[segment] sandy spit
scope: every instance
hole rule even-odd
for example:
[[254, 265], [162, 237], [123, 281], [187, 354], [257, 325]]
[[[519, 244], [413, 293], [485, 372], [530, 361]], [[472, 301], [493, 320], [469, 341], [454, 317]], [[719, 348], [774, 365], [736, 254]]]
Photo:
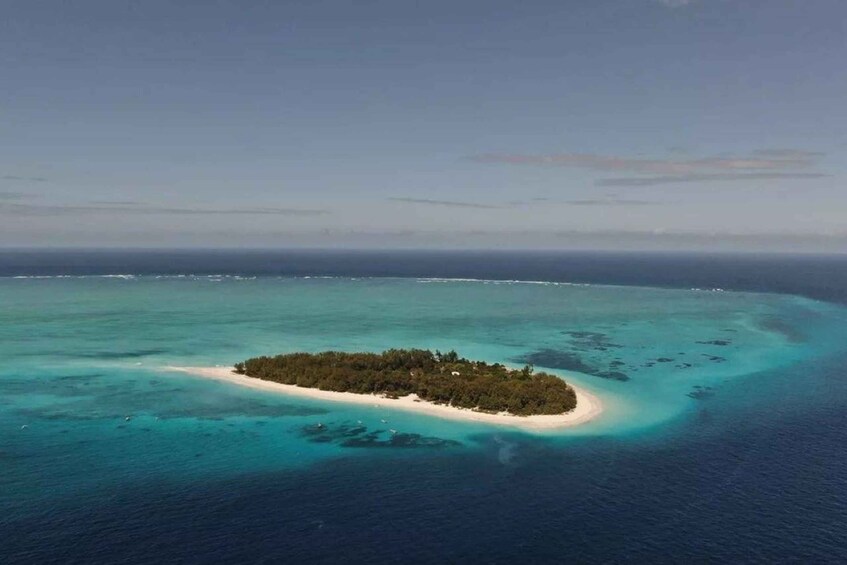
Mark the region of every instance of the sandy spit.
[[603, 410], [600, 400], [594, 395], [569, 383], [576, 393], [578, 406], [570, 412], [558, 415], [518, 416], [504, 412], [492, 414], [423, 401], [413, 394], [395, 399], [377, 395], [369, 395], [347, 392], [326, 391], [293, 385], [283, 384], [237, 374], [232, 367], [194, 367], [168, 366], [164, 370], [181, 372], [247, 387], [325, 401], [342, 402], [406, 410], [443, 418], [476, 422], [536, 430], [564, 428], [580, 425], [599, 416]]

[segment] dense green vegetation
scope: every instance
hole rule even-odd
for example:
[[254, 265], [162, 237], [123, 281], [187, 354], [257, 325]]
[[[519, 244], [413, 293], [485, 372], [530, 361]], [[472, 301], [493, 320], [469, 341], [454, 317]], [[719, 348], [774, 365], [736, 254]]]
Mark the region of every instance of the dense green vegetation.
[[572, 410], [576, 405], [575, 391], [558, 377], [543, 373], [535, 373], [529, 364], [521, 370], [513, 370], [499, 364], [489, 364], [461, 358], [453, 351], [445, 353], [416, 349], [403, 350], [392, 349], [381, 353], [347, 353], [330, 351], [316, 354], [302, 353], [258, 357], [236, 364], [236, 372], [252, 377], [287, 384], [332, 391], [366, 394], [382, 394], [392, 398], [414, 394], [426, 401], [489, 412], [507, 411], [515, 415], [559, 414]]

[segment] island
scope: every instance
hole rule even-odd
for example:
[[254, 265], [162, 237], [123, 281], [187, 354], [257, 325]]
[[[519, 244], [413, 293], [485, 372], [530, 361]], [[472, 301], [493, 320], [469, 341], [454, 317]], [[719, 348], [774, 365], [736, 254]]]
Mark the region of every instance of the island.
[[301, 352], [251, 358], [227, 368], [175, 367], [171, 369], [224, 380], [238, 384], [326, 400], [366, 403], [379, 407], [395, 407], [444, 417], [532, 428], [550, 428], [570, 426], [587, 421], [600, 413], [600, 403], [594, 396], [574, 387], [555, 375], [535, 371], [531, 365], [513, 369], [502, 364], [468, 360], [451, 351], [445, 353], [423, 349], [390, 349], [379, 353], [351, 353], [335, 351], [316, 353]]

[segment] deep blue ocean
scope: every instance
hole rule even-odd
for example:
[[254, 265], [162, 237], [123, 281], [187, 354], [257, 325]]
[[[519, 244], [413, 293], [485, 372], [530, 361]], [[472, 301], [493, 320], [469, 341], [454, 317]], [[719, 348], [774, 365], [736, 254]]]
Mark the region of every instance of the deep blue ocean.
[[[847, 553], [847, 256], [714, 255], [506, 252], [205, 251], [9, 251], [0, 254], [0, 563], [475, 563], [740, 562], [844, 563]], [[595, 422], [557, 432], [531, 433], [377, 408], [287, 397], [164, 370], [169, 365], [228, 365], [253, 355], [300, 350], [373, 350], [411, 346], [456, 350], [468, 357], [508, 363], [530, 362], [598, 394], [606, 410]]]

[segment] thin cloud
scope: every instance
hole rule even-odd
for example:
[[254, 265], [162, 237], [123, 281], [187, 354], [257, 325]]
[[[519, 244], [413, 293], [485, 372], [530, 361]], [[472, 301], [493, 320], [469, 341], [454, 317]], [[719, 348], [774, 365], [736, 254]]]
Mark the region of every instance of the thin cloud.
[[815, 168], [823, 153], [797, 149], [760, 149], [747, 155], [694, 158], [680, 158], [654, 159], [584, 153], [565, 153], [541, 155], [489, 153], [472, 156], [470, 160], [481, 163], [529, 166], [574, 168], [609, 173], [629, 173], [643, 176], [602, 179], [595, 182], [601, 186], [647, 186], [685, 182], [704, 182], [765, 179], [802, 179], [819, 178], [828, 175], [818, 172], [804, 172]]
[[97, 200], [88, 202], [88, 204], [98, 206], [146, 206], [147, 204], [141, 202], [135, 201], [106, 200]]
[[4, 175], [0, 176], [0, 180], [16, 181], [33, 182], [47, 182], [47, 179], [43, 177], [32, 177], [13, 175]]
[[437, 206], [459, 208], [490, 209], [501, 209], [502, 206], [468, 202], [441, 200], [427, 199], [398, 197], [389, 197], [388, 200], [396, 202]]
[[87, 214], [162, 215], [226, 215], [301, 216], [315, 216], [329, 214], [329, 210], [319, 209], [273, 208], [221, 209], [186, 208], [150, 206], [131, 204], [99, 205], [39, 205], [0, 203], [0, 212], [8, 212], [24, 216], [47, 216]]
[[510, 202], [510, 206], [531, 206], [543, 204], [553, 205], [610, 207], [619, 206], [647, 206], [664, 204], [662, 202], [647, 200], [619, 198], [615, 195], [608, 195], [607, 197], [601, 198], [588, 198], [580, 199], [560, 200], [548, 198], [535, 198], [528, 200]]
[[667, 7], [672, 8], [678, 8], [687, 6], [693, 4], [695, 0], [655, 0], [660, 4]]
[[564, 204], [575, 206], [648, 206], [662, 204], [659, 202], [646, 200], [626, 199], [611, 199], [580, 199], [564, 201]]
[[600, 179], [594, 182], [597, 186], [612, 187], [637, 187], [696, 182], [720, 182], [754, 180], [791, 180], [824, 178], [831, 175], [820, 173], [743, 173], [739, 174], [725, 173], [716, 173], [714, 174], [698, 174], [643, 177], [628, 177]]
[[691, 159], [646, 159], [592, 154], [570, 153], [539, 155], [486, 153], [469, 157], [473, 161], [481, 163], [564, 167], [579, 168], [604, 172], [630, 172], [652, 174], [685, 174], [708, 171], [777, 170], [809, 167], [815, 164], [816, 155], [812, 153], [796, 153], [770, 156], [756, 155], [745, 157], [722, 157]]
[[554, 202], [554, 200], [548, 197], [537, 197], [526, 200], [513, 200], [508, 202], [508, 206], [516, 207], [525, 206], [531, 206], [540, 204], [546, 202]]
[[4, 191], [0, 193], [0, 200], [18, 200], [32, 197], [32, 195], [26, 193], [20, 192], [16, 192]]
[[788, 148], [773, 148], [769, 149], [760, 149], [753, 152], [754, 155], [769, 157], [774, 157], [784, 159], [814, 160], [824, 156], [824, 152], [811, 151]]

